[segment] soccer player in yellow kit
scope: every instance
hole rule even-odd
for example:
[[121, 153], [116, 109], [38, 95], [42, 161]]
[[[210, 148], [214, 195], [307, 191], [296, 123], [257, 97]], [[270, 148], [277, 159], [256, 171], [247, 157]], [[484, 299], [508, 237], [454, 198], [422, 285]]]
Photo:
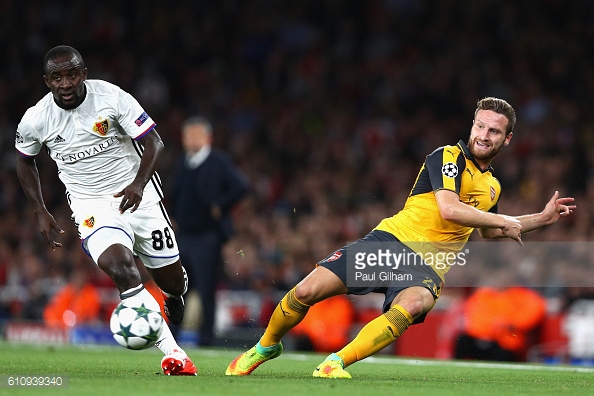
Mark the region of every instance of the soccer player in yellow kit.
[[[313, 372], [313, 377], [332, 378], [351, 378], [345, 367], [376, 353], [390, 344], [412, 324], [422, 323], [426, 315], [435, 305], [445, 281], [444, 276], [450, 266], [442, 258], [460, 251], [476, 227], [483, 238], [510, 238], [522, 244], [521, 234], [556, 222], [561, 217], [569, 215], [576, 208], [572, 197], [559, 198], [559, 193], [555, 192], [542, 212], [518, 216], [509, 216], [496, 213], [501, 190], [499, 182], [492, 174], [491, 162], [500, 150], [511, 142], [516, 119], [515, 110], [505, 100], [489, 97], [478, 101], [468, 143], [460, 142], [454, 146], [440, 147], [427, 156], [403, 209], [395, 215], [381, 221], [378, 226], [363, 238], [336, 251], [318, 263], [313, 271], [283, 297], [277, 306], [262, 337], [256, 345], [233, 360], [226, 370], [226, 375], [247, 375], [265, 361], [278, 357], [282, 352], [281, 338], [305, 317], [310, 306], [329, 297], [341, 294], [363, 295], [372, 292], [385, 294], [383, 314], [369, 322], [349, 344], [339, 351], [330, 355]], [[373, 256], [377, 261], [382, 249], [424, 259], [420, 265], [401, 265], [390, 270], [398, 281], [379, 282], [368, 272], [367, 281], [353, 278], [354, 269], [365, 267], [352, 257], [362, 257], [371, 249], [380, 253]]]

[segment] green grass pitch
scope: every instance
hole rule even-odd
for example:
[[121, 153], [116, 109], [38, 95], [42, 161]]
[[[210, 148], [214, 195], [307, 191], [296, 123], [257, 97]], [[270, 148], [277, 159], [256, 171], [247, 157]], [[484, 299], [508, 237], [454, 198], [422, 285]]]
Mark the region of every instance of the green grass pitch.
[[[155, 348], [142, 351], [130, 351], [120, 347], [92, 346], [37, 346], [0, 343], [0, 395], [122, 395], [126, 396], [139, 395], [301, 395], [315, 396], [338, 395], [465, 395], [544, 395], [549, 394], [594, 395], [594, 368], [559, 366], [543, 366], [527, 364], [503, 364], [480, 362], [445, 361], [378, 356], [357, 363], [348, 368], [353, 380], [320, 379], [311, 377], [313, 370], [326, 356], [318, 354], [286, 352], [278, 358], [261, 366], [251, 376], [235, 378], [223, 375], [228, 363], [241, 351], [218, 349], [186, 349], [200, 371], [197, 377], [167, 377], [160, 372], [161, 353]], [[9, 387], [6, 382], [8, 376], [39, 376], [60, 375], [68, 379], [68, 387], [39, 388], [31, 386]]]

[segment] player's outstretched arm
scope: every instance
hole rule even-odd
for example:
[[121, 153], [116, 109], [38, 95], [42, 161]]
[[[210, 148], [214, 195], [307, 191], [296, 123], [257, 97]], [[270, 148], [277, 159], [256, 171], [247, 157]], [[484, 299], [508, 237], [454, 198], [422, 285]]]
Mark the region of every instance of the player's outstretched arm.
[[462, 203], [458, 194], [452, 191], [443, 189], [435, 192], [437, 204], [441, 217], [445, 220], [451, 221], [457, 224], [469, 227], [478, 228], [503, 228], [508, 227], [520, 229], [520, 222], [508, 216], [482, 211], [470, 205]]
[[53, 233], [63, 234], [64, 232], [58, 225], [53, 217], [46, 208], [43, 200], [38, 172], [34, 158], [17, 154], [16, 167], [18, 178], [28, 200], [32, 206], [38, 220], [38, 224], [41, 234], [53, 250], [63, 245], [54, 240]]
[[123, 197], [119, 207], [120, 213], [124, 213], [128, 208], [132, 213], [137, 209], [142, 200], [144, 188], [156, 170], [162, 154], [164, 147], [163, 143], [157, 131], [154, 129], [139, 140], [144, 147], [141, 160], [138, 171], [133, 182], [122, 190], [114, 195], [114, 197]]
[[559, 192], [556, 191], [546, 205], [542, 212], [535, 214], [525, 215], [516, 217], [522, 222], [522, 232], [524, 233], [532, 231], [541, 227], [556, 223], [561, 217], [565, 217], [571, 214], [577, 207], [574, 203], [574, 197], [565, 197], [559, 198]]
[[440, 190], [435, 192], [435, 196], [440, 214], [444, 220], [451, 221], [457, 224], [482, 230], [481, 234], [483, 237], [483, 230], [490, 238], [507, 237], [515, 240], [522, 246], [521, 236], [522, 225], [519, 219], [510, 216], [481, 211], [472, 206], [460, 202], [459, 195], [453, 191], [447, 190]]
[[[521, 232], [526, 233], [548, 225], [556, 223], [561, 217], [565, 217], [571, 214], [576, 208], [574, 197], [565, 197], [559, 198], [559, 192], [555, 190], [555, 192], [544, 208], [540, 213], [528, 214], [514, 217], [521, 222]], [[498, 238], [507, 237], [498, 229], [479, 229], [481, 236], [485, 238]]]

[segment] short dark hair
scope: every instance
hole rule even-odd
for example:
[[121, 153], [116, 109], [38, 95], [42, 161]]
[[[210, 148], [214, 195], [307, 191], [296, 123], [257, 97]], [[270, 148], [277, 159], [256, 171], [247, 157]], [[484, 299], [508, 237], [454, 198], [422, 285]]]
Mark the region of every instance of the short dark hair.
[[57, 58], [61, 56], [68, 55], [73, 55], [77, 57], [80, 61], [82, 68], [84, 68], [84, 61], [79, 51], [72, 47], [64, 45], [60, 45], [55, 47], [48, 51], [44, 58], [43, 65], [43, 71], [47, 76], [48, 70], [48, 62]]
[[182, 130], [183, 130], [187, 127], [194, 125], [200, 125], [204, 126], [205, 129], [208, 134], [212, 134], [213, 128], [212, 124], [207, 118], [203, 116], [198, 115], [196, 116], [192, 116], [188, 118], [183, 122], [181, 126]]
[[513, 131], [516, 121], [516, 113], [513, 107], [505, 100], [493, 97], [485, 97], [477, 102], [477, 107], [475, 111], [475, 118], [479, 110], [490, 110], [505, 116], [508, 120], [506, 131], [506, 135], [509, 135]]

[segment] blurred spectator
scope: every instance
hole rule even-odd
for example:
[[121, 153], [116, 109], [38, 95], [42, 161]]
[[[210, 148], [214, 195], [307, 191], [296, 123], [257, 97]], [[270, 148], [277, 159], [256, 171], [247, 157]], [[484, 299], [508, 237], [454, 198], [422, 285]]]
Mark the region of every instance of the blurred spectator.
[[51, 300], [45, 307], [43, 314], [44, 321], [48, 326], [55, 327], [69, 328], [84, 324], [92, 324], [100, 319], [101, 304], [100, 297], [98, 290], [89, 280], [89, 276], [87, 271], [83, 269], [77, 269], [71, 274], [69, 282], [53, 296]]
[[[562, 330], [568, 339], [567, 352], [571, 364], [594, 365], [594, 338], [591, 331], [594, 327], [594, 287], [569, 287], [561, 291], [561, 308], [565, 314], [564, 322]], [[589, 274], [584, 274], [581, 276], [589, 276]]]
[[544, 319], [546, 311], [546, 300], [536, 292], [523, 287], [513, 287], [502, 289], [483, 287], [477, 289], [468, 298], [464, 304], [465, 323], [463, 332], [458, 338], [455, 348], [454, 357], [458, 359], [471, 359], [505, 361], [518, 361], [523, 360], [528, 340], [529, 332], [535, 329]]
[[302, 337], [301, 345], [296, 349], [307, 350], [312, 350], [318, 352], [330, 352], [338, 350], [348, 343], [350, 336], [350, 332], [355, 320], [355, 311], [353, 305], [347, 296], [343, 295], [339, 295], [327, 299], [311, 307], [306, 317], [295, 327], [291, 330], [291, 334], [298, 337]]

